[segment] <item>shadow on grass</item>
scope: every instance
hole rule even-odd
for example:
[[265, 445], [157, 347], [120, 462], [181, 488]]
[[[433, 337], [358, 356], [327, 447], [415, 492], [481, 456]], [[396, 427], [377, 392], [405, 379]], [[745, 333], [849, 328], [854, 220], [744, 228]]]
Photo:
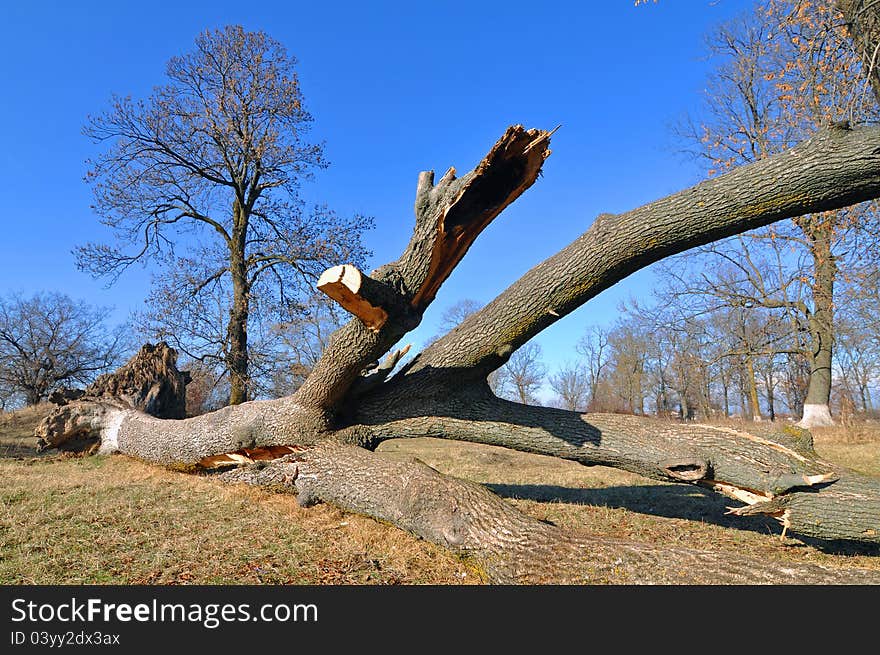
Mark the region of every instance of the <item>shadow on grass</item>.
[[[556, 502], [617, 508], [648, 515], [697, 521], [718, 526], [756, 532], [767, 535], [780, 535], [781, 527], [778, 521], [770, 517], [752, 516], [741, 517], [726, 514], [728, 507], [740, 506], [737, 502], [710, 491], [689, 485], [645, 485], [615, 486], [599, 488], [576, 488], [553, 485], [513, 484], [490, 484], [484, 486], [502, 497], [543, 502]], [[798, 539], [808, 545], [831, 554], [880, 556], [880, 546], [848, 541], [824, 541], [798, 535]]]
[[30, 439], [0, 440], [0, 459], [27, 459], [46, 456], [46, 453], [37, 452], [37, 441], [34, 437]]

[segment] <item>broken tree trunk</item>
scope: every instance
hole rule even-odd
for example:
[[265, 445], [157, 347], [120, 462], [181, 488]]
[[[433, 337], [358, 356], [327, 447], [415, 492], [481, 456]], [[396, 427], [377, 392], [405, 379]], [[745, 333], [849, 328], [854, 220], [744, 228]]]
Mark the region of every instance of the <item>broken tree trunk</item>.
[[675, 552], [572, 535], [535, 521], [477, 485], [453, 480], [416, 463], [394, 464], [368, 451], [385, 439], [432, 436], [475, 441], [566, 458], [586, 464], [608, 464], [667, 481], [707, 486], [745, 503], [735, 513], [766, 512], [792, 531], [825, 539], [877, 543], [880, 489], [876, 479], [861, 478], [818, 459], [803, 434], [766, 436], [705, 426], [668, 424], [632, 417], [585, 415], [500, 401], [489, 392], [484, 379], [531, 337], [618, 280], [652, 262], [710, 240], [813, 211], [836, 208], [880, 196], [880, 128], [832, 129], [821, 133], [792, 150], [742, 168], [626, 214], [600, 217], [580, 239], [536, 268], [390, 378], [399, 351], [371, 370], [408, 331], [415, 327], [442, 284], [486, 225], [536, 180], [548, 151], [550, 132], [510, 127], [475, 169], [459, 179], [452, 168], [435, 186], [430, 172], [418, 176], [414, 234], [401, 258], [366, 275], [348, 266], [329, 269], [319, 286], [357, 317], [336, 332], [305, 384], [292, 396], [272, 401], [254, 401], [183, 421], [163, 421], [109, 402], [93, 402], [91, 414], [81, 405], [78, 418], [45, 441], [62, 444], [66, 434], [87, 433], [100, 440], [102, 452], [122, 452], [158, 463], [193, 467], [244, 466], [225, 478], [298, 490], [304, 503], [317, 498], [383, 519], [442, 544], [479, 557], [497, 581], [688, 581], [687, 566], [714, 567], [721, 582], [880, 581], [876, 575], [802, 568], [783, 570], [748, 561], [689, 551]]
[[163, 342], [154, 345], [147, 343], [125, 364], [114, 372], [102, 375], [85, 389], [84, 398], [97, 398], [108, 397], [128, 403], [132, 408], [158, 418], [169, 419], [181, 419], [186, 417], [186, 386], [190, 380], [189, 373], [177, 370], [177, 352]]
[[[86, 445], [95, 445], [100, 439], [85, 425], [113, 423], [128, 409], [161, 419], [180, 419], [186, 416], [186, 386], [190, 380], [189, 373], [177, 370], [177, 352], [163, 342], [154, 345], [149, 343], [143, 345], [131, 359], [114, 372], [102, 375], [83, 391], [54, 394], [50, 400], [58, 406], [37, 427], [36, 434], [39, 438], [37, 451], [51, 447], [81, 449]], [[105, 437], [104, 442], [112, 441]]]
[[511, 584], [682, 584], [705, 583], [705, 572], [711, 570], [715, 584], [880, 584], [878, 573], [856, 570], [839, 570], [813, 565], [776, 566], [772, 562], [684, 548], [666, 548], [569, 532], [531, 517], [477, 484], [449, 477], [416, 460], [407, 462], [393, 461], [358, 447], [328, 443], [260, 466], [244, 467], [221, 475], [227, 480], [297, 492], [301, 504], [323, 500], [391, 523], [478, 562], [493, 582]]
[[364, 399], [358, 416], [360, 442], [372, 448], [383, 440], [404, 437], [446, 438], [498, 446], [571, 460], [586, 465], [602, 465], [623, 469], [660, 481], [694, 484], [712, 489], [746, 505], [730, 508], [733, 515], [763, 514], [777, 518], [785, 531], [822, 540], [880, 544], [880, 480], [850, 471], [821, 459], [813, 449], [810, 432], [790, 425], [775, 432], [770, 425], [759, 433], [717, 426], [675, 423], [650, 418], [612, 414], [582, 414], [554, 408], [523, 405], [496, 398], [486, 386], [466, 388], [452, 380], [429, 391], [399, 379], [375, 395]]

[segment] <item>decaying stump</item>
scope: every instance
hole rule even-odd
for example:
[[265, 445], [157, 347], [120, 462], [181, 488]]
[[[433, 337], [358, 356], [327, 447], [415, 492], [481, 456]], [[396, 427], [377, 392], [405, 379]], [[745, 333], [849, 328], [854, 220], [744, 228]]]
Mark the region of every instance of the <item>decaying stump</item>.
[[85, 389], [84, 397], [93, 398], [112, 398], [126, 402], [133, 408], [155, 417], [167, 419], [181, 419], [186, 417], [186, 386], [190, 380], [189, 373], [177, 370], [177, 352], [163, 342], [154, 345], [147, 343], [125, 364], [114, 372], [102, 375], [92, 384]]
[[147, 343], [127, 362], [114, 372], [102, 375], [84, 390], [66, 390], [52, 395], [49, 400], [58, 406], [37, 426], [35, 434], [39, 438], [37, 451], [52, 447], [71, 449], [90, 448], [100, 440], [92, 426], [101, 426], [109, 410], [132, 410], [162, 419], [183, 419], [186, 414], [186, 385], [190, 380], [189, 373], [177, 369], [177, 353], [163, 341], [155, 345]]

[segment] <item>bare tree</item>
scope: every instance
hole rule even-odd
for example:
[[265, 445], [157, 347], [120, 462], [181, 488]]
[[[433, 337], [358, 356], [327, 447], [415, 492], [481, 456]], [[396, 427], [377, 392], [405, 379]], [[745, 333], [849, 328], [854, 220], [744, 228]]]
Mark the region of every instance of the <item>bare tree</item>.
[[645, 414], [645, 401], [646, 383], [645, 377], [648, 347], [646, 335], [639, 325], [633, 322], [620, 321], [608, 335], [608, 345], [610, 350], [608, 367], [607, 388], [613, 396], [610, 407], [606, 404], [606, 408], [615, 411], [641, 415]]
[[84, 132], [98, 142], [110, 142], [110, 147], [93, 162], [87, 178], [94, 188], [95, 209], [113, 232], [118, 246], [91, 244], [78, 248], [78, 266], [96, 275], [117, 278], [129, 265], [152, 257], [165, 265], [151, 296], [151, 319], [157, 339], [176, 335], [175, 349], [199, 359], [221, 360], [230, 378], [230, 403], [238, 404], [249, 398], [250, 370], [249, 332], [257, 320], [269, 324], [286, 319], [323, 270], [339, 260], [359, 264], [367, 254], [359, 238], [372, 221], [359, 215], [347, 220], [320, 206], [308, 211], [295, 194], [300, 180], [326, 165], [321, 146], [304, 141], [311, 118], [305, 109], [293, 59], [281, 44], [261, 32], [248, 32], [236, 25], [198, 35], [193, 52], [168, 61], [167, 82], [143, 102], [115, 96], [108, 111], [90, 118]]
[[556, 406], [571, 411], [586, 411], [589, 405], [591, 389], [587, 372], [580, 362], [569, 362], [562, 367], [554, 374], [549, 377], [549, 383], [557, 396]]
[[123, 354], [122, 328], [111, 330], [104, 323], [108, 309], [92, 306], [57, 293], [48, 293], [26, 298], [16, 294], [0, 300], [0, 385], [4, 403], [15, 403], [16, 397], [29, 406], [47, 399], [50, 393], [70, 385], [85, 385], [93, 381], [98, 375], [115, 367]]
[[871, 415], [874, 410], [874, 402], [871, 391], [880, 383], [880, 340], [875, 333], [866, 332], [863, 324], [853, 321], [850, 316], [839, 320], [837, 347], [837, 357], [842, 383], [853, 402], [854, 408], [865, 416]]
[[607, 330], [599, 326], [594, 325], [587, 328], [585, 333], [578, 342], [576, 349], [583, 359], [587, 374], [590, 397], [589, 401], [590, 405], [596, 401], [598, 390], [610, 358], [609, 338]]
[[276, 398], [289, 395], [301, 386], [319, 360], [322, 353], [328, 345], [331, 335], [344, 324], [343, 312], [323, 294], [314, 297], [293, 316], [283, 323], [276, 324], [273, 329], [281, 346], [271, 350], [271, 356], [266, 363], [268, 371], [264, 375], [269, 381], [268, 396]]
[[[707, 119], [687, 127], [686, 134], [697, 147], [711, 174], [782, 151], [824, 125], [839, 122], [874, 119], [878, 115], [873, 95], [865, 94], [860, 59], [848, 43], [844, 23], [835, 7], [829, 2], [766, 0], [756, 5], [752, 14], [720, 27], [710, 41], [711, 52], [722, 61], [706, 87]], [[845, 234], [866, 219], [863, 207], [841, 211], [813, 213], [713, 247], [708, 251], [738, 267], [737, 289], [733, 292], [713, 283], [712, 288], [730, 302], [792, 314], [793, 336], [805, 335], [802, 349], [810, 365], [809, 383], [803, 405], [802, 427], [833, 423], [829, 410], [834, 332], [834, 286], [840, 272], [839, 245]], [[765, 268], [754, 262], [758, 248], [770, 248], [778, 266]], [[776, 276], [764, 276], [763, 271], [778, 272]]]
[[439, 324], [440, 334], [435, 339], [450, 331], [456, 327], [469, 316], [482, 308], [482, 304], [472, 299], [466, 298], [456, 302], [447, 308], [443, 313], [440, 319]]
[[498, 377], [495, 383], [495, 392], [500, 396], [526, 404], [539, 404], [537, 393], [541, 388], [546, 374], [546, 367], [542, 361], [542, 349], [538, 343], [527, 343], [512, 354], [504, 366], [498, 370]]
[[[683, 583], [694, 580], [693, 571], [712, 570], [718, 582], [880, 582], [876, 574], [806, 565], [778, 567], [771, 562], [687, 549], [668, 549], [589, 536], [536, 520], [478, 485], [446, 476], [418, 462], [395, 460], [371, 451], [383, 441], [397, 438], [436, 437], [492, 444], [584, 463], [610, 465], [664, 481], [703, 486], [738, 500], [732, 516], [765, 514], [779, 518], [785, 531], [818, 539], [880, 544], [880, 485], [877, 480], [828, 463], [816, 454], [807, 430], [741, 430], [691, 423], [661, 423], [646, 417], [572, 412], [502, 400], [491, 393], [485, 379], [537, 334], [633, 272], [673, 254], [781, 220], [837, 209], [880, 196], [880, 126], [825, 127], [792, 149], [731, 170], [688, 189], [621, 214], [599, 216], [581, 237], [526, 273], [492, 301], [390, 375], [400, 355], [390, 350], [417, 324], [443, 284], [484, 228], [538, 179], [552, 132], [512, 125], [473, 170], [458, 178], [453, 169], [436, 182], [432, 171], [418, 175], [414, 232], [400, 257], [367, 275], [347, 265], [330, 268], [317, 285], [355, 316], [333, 336], [305, 383], [291, 397], [247, 403], [183, 421], [163, 421], [104, 402], [67, 405], [37, 429], [46, 446], [58, 445], [83, 430], [100, 440], [100, 452], [122, 452], [154, 463], [238, 467], [221, 474], [223, 480], [290, 489], [304, 506], [320, 500], [385, 520], [481, 562], [493, 580], [506, 582], [603, 581]], [[368, 365], [388, 353], [381, 365], [363, 375]], [[880, 7], [871, 4], [871, 16], [880, 18]], [[872, 45], [880, 40], [867, 26]], [[263, 459], [261, 466], [239, 466]]]
[[199, 361], [190, 361], [182, 367], [189, 373], [190, 379], [185, 391], [186, 413], [188, 417], [197, 416], [207, 412], [214, 411], [228, 404], [228, 390], [224, 390], [220, 377], [215, 369]]

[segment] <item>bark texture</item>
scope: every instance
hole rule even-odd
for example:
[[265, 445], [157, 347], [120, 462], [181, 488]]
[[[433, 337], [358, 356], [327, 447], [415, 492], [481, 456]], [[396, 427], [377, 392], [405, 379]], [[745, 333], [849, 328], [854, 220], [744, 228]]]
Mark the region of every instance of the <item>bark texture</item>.
[[804, 403], [804, 413], [799, 425], [806, 428], [833, 425], [829, 405], [831, 396], [834, 329], [834, 284], [837, 273], [837, 266], [832, 251], [832, 233], [830, 227], [816, 216], [801, 225], [809, 240], [815, 278], [812, 284], [813, 309], [808, 314], [810, 375], [807, 393]]
[[333, 412], [342, 409], [339, 405], [364, 368], [381, 357], [401, 338], [420, 323], [422, 315], [439, 287], [484, 228], [508, 205], [534, 183], [547, 156], [550, 132], [534, 129], [528, 130], [519, 125], [510, 127], [473, 171], [458, 179], [451, 167], [435, 186], [433, 171], [421, 173], [418, 178], [415, 206], [416, 222], [412, 239], [399, 259], [372, 272], [370, 276], [378, 285], [396, 290], [397, 294], [382, 307], [389, 317], [379, 330], [372, 330], [359, 319], [353, 320], [334, 334], [312, 373], [294, 396], [300, 404]]
[[411, 385], [399, 382], [361, 404], [359, 440], [369, 448], [388, 438], [413, 437], [447, 438], [499, 446], [571, 460], [586, 465], [603, 465], [619, 468], [661, 481], [700, 484], [746, 504], [732, 511], [742, 515], [762, 513], [779, 518], [781, 525], [794, 533], [830, 541], [840, 540], [880, 544], [880, 481], [831, 464], [814, 453], [810, 432], [792, 426], [776, 431], [769, 425], [761, 434], [716, 426], [667, 422], [649, 418], [611, 414], [583, 414], [552, 408], [523, 405], [495, 398], [487, 388], [470, 389], [452, 386], [420, 392]]
[[877, 197], [880, 192], [880, 127], [827, 128], [793, 149], [741, 167], [673, 195], [620, 215], [601, 214], [584, 234], [560, 252], [534, 267], [484, 308], [465, 319], [460, 326], [427, 348], [408, 369], [413, 372], [430, 368], [458, 368], [477, 379], [500, 365], [521, 345], [604, 290], [647, 265], [696, 246], [785, 219], [821, 211], [840, 208]]
[[478, 484], [445, 476], [416, 459], [408, 462], [391, 461], [360, 448], [326, 443], [318, 447], [274, 462], [224, 474], [226, 480], [294, 491], [302, 504], [323, 500], [394, 524], [423, 538], [480, 562], [491, 580], [499, 583], [540, 584], [687, 584], [703, 581], [706, 569], [714, 572], [716, 584], [877, 584], [880, 576], [873, 572], [838, 570], [809, 565], [781, 567], [770, 562], [689, 549], [659, 548], [646, 544], [597, 538], [561, 529], [525, 515]]
[[229, 254], [229, 268], [233, 291], [233, 301], [229, 311], [229, 319], [227, 325], [227, 343], [226, 362], [230, 378], [230, 405], [240, 404], [248, 400], [248, 376], [249, 362], [247, 329], [250, 312], [250, 286], [246, 264], [248, 231], [250, 218], [250, 208], [242, 205], [240, 199], [234, 201], [232, 229], [226, 244]]

